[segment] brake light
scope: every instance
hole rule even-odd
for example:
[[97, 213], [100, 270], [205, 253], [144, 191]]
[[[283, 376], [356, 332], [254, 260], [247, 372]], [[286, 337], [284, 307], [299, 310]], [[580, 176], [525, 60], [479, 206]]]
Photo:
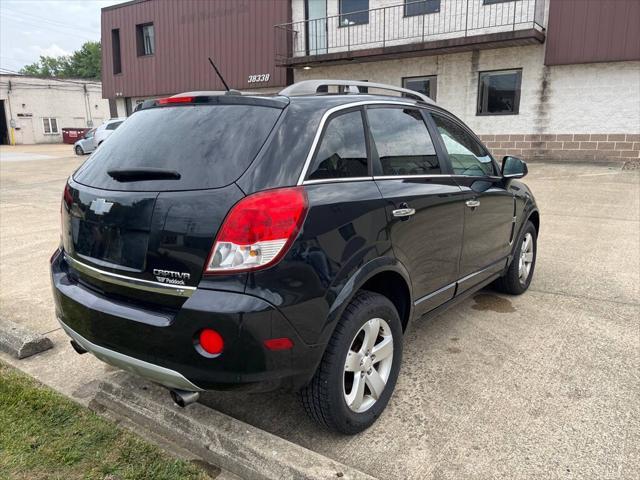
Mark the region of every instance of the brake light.
[[182, 97], [172, 97], [162, 98], [158, 100], [158, 104], [161, 105], [171, 104], [184, 103], [192, 103], [196, 97], [190, 96], [184, 96]]
[[73, 202], [73, 198], [69, 184], [67, 183], [65, 186], [63, 194], [63, 201], [66, 205], [69, 208]]
[[233, 207], [224, 222], [215, 241], [205, 268], [205, 274], [231, 273], [256, 270], [266, 268], [276, 263], [286, 252], [298, 234], [304, 221], [308, 206], [306, 193], [303, 187], [292, 187], [261, 192], [245, 197]]

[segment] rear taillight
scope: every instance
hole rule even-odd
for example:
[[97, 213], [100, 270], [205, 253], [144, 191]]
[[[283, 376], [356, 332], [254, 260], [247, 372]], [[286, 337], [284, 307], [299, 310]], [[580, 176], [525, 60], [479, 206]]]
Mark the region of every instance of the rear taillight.
[[308, 205], [306, 193], [302, 187], [292, 187], [261, 192], [245, 197], [233, 207], [224, 222], [215, 241], [205, 269], [205, 274], [216, 274], [249, 271], [265, 268], [274, 264], [284, 255], [296, 237], [304, 221]]

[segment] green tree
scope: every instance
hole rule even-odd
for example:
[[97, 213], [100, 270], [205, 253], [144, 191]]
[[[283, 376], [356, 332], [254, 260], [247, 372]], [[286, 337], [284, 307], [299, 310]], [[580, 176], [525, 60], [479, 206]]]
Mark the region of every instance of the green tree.
[[55, 57], [47, 56], [41, 56], [38, 62], [26, 66], [21, 69], [20, 73], [27, 75], [42, 77], [72, 78], [93, 79], [101, 79], [101, 46], [100, 42], [85, 42], [78, 51], [75, 51], [72, 55]]

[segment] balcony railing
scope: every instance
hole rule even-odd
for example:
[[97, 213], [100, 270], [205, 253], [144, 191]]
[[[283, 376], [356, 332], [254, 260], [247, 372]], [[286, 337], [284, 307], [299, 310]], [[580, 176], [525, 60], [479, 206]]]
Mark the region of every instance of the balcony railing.
[[496, 3], [489, 0], [420, 0], [396, 5], [289, 23], [276, 26], [276, 61], [284, 64], [288, 58], [318, 55], [357, 50], [380, 48], [417, 43], [528, 29], [543, 30], [545, 0], [515, 0]]

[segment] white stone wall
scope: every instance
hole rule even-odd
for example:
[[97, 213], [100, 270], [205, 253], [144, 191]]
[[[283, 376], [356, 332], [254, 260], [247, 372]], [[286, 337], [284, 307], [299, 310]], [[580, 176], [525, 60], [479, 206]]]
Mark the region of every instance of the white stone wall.
[[[345, 27], [340, 24], [344, 19], [339, 16], [339, 0], [327, 0], [327, 20], [315, 21], [309, 28], [312, 36], [317, 31], [326, 32], [326, 49], [308, 52], [312, 54], [333, 53], [350, 50], [378, 48], [432, 40], [440, 40], [459, 37], [533, 28], [535, 19], [542, 26], [546, 25], [546, 19], [548, 0], [518, 0], [501, 3], [484, 5], [483, 0], [441, 0], [439, 12], [404, 17], [405, 7], [403, 0], [369, 0], [369, 23]], [[293, 56], [306, 56], [305, 31], [304, 0], [292, 0], [292, 29], [299, 33], [293, 37]], [[318, 44], [310, 39], [310, 48], [315, 48]]]
[[[532, 45], [435, 56], [430, 56], [384, 61], [356, 63], [345, 65], [314, 67], [310, 70], [296, 69], [295, 80], [326, 78], [364, 80], [401, 86], [403, 77], [437, 75], [437, 103], [457, 115], [479, 134], [488, 135], [496, 134], [627, 133], [633, 134], [640, 133], [640, 62], [622, 62], [545, 67], [544, 62], [544, 45]], [[502, 116], [477, 116], [476, 111], [479, 71], [522, 68], [522, 81], [519, 114]]]
[[[102, 98], [101, 84], [97, 82], [84, 82], [79, 80], [65, 81], [18, 76], [1, 75], [0, 80], [0, 100], [4, 100], [7, 125], [11, 126], [11, 119], [15, 121], [15, 144], [62, 143], [62, 128], [88, 128], [91, 121], [96, 127], [109, 117], [108, 101]], [[44, 134], [43, 118], [57, 118], [58, 134]]]

